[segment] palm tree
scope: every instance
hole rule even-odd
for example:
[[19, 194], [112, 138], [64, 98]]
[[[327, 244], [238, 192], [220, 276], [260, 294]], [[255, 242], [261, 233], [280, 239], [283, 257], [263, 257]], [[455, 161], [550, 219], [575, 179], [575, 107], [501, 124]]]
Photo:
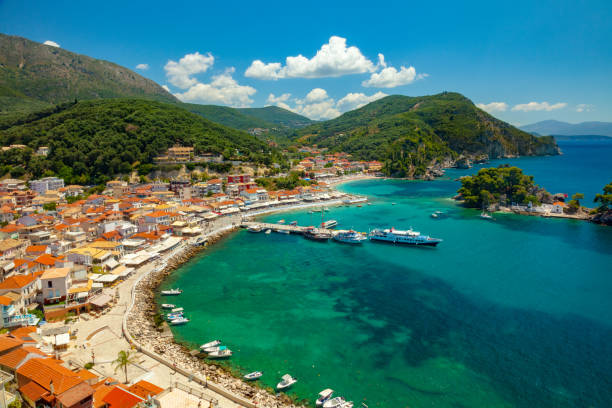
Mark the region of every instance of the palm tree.
[[118, 357], [112, 363], [115, 368], [115, 372], [120, 369], [124, 369], [125, 379], [125, 383], [129, 382], [128, 381], [127, 369], [130, 364], [135, 364], [136, 360], [134, 356], [128, 351], [123, 350], [118, 353]]

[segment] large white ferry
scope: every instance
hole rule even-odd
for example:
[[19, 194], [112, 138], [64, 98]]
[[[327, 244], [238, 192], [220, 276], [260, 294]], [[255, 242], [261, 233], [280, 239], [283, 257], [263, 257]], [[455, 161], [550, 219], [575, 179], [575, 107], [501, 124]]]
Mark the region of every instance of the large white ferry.
[[370, 232], [369, 236], [371, 240], [383, 241], [400, 244], [426, 246], [436, 246], [442, 241], [441, 239], [429, 237], [411, 229], [407, 230], [397, 230], [393, 228], [388, 229], [375, 229]]

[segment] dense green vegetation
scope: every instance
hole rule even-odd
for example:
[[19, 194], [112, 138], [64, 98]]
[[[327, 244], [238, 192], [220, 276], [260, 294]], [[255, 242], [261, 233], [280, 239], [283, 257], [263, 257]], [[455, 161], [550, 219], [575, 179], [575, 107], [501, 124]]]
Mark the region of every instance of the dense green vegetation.
[[[26, 171], [33, 177], [55, 174], [65, 179], [67, 184], [79, 184], [100, 183], [117, 174], [126, 174], [137, 168], [141, 175], [152, 162], [153, 158], [175, 144], [194, 146], [197, 154], [205, 152], [213, 152], [260, 163], [270, 163], [277, 154], [271, 155], [266, 144], [244, 132], [219, 125], [171, 104], [135, 99], [110, 99], [80, 102], [66, 105], [54, 113], [29, 116], [31, 120], [23, 119], [18, 124], [0, 131], [0, 144], [5, 146], [13, 144], [27, 145], [28, 149], [12, 149], [0, 153], [1, 170], [5, 172]], [[52, 150], [47, 157], [36, 156], [32, 154], [40, 146], [49, 146]]]
[[296, 143], [313, 144], [333, 150], [349, 152], [358, 159], [379, 160], [385, 163], [384, 169], [387, 174], [397, 176], [416, 176], [424, 174], [428, 166], [435, 160], [440, 161], [446, 158], [454, 158], [461, 154], [472, 155], [485, 154], [492, 158], [510, 155], [557, 154], [558, 150], [553, 138], [537, 138], [493, 117], [476, 107], [470, 100], [459, 94], [446, 92], [436, 95], [419, 97], [389, 96], [352, 111], [346, 113], [335, 119], [315, 124], [298, 131], [295, 137]]
[[291, 128], [300, 128], [316, 122], [306, 117], [282, 108], [275, 106], [267, 106], [262, 108], [239, 108], [236, 110], [248, 116], [279, 126]]
[[275, 126], [273, 123], [242, 113], [239, 109], [223, 106], [191, 104], [187, 103], [179, 103], [178, 106], [197, 114], [207, 119], [220, 124], [237, 129], [246, 130], [253, 128], [271, 128]]
[[476, 175], [463, 177], [461, 179], [462, 187], [457, 191], [462, 197], [466, 206], [480, 208], [488, 206], [492, 204], [501, 203], [512, 202], [520, 204], [526, 204], [530, 202], [535, 205], [540, 203], [536, 195], [538, 188], [533, 181], [533, 176], [524, 175], [521, 169], [514, 167], [501, 166], [497, 168], [487, 168], [479, 170]]
[[600, 212], [604, 212], [610, 210], [612, 206], [612, 182], [603, 187], [603, 194], [596, 194], [594, 202], [599, 203], [599, 207], [596, 209]]
[[258, 178], [254, 181], [259, 185], [269, 190], [274, 190], [285, 189], [290, 190], [295, 188], [299, 186], [306, 186], [311, 184], [314, 182], [304, 180], [300, 177], [303, 177], [305, 173], [301, 172], [292, 171], [288, 176], [283, 177], [279, 177], [271, 178], [273, 177]]
[[58, 103], [75, 100], [122, 97], [135, 97], [170, 102], [176, 101], [176, 98], [154, 82], [126, 68], [110, 62], [99, 60], [55, 47], [48, 46], [19, 37], [0, 34], [0, 116], [37, 111]]

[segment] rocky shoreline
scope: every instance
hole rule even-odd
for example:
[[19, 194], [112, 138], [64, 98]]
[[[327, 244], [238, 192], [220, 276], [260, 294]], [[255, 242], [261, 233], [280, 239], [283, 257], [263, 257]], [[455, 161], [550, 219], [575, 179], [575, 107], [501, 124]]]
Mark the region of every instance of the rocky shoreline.
[[[163, 335], [170, 330], [165, 323], [159, 327], [155, 327], [155, 317], [158, 313], [158, 308], [154, 300], [159, 287], [166, 277], [193, 257], [202, 251], [206, 247], [188, 247], [176, 256], [169, 260], [165, 268], [151, 273], [143, 278], [134, 288], [134, 306], [127, 318], [127, 324], [131, 334], [140, 344], [144, 348], [154, 352], [174, 362], [178, 368], [195, 373], [200, 373], [210, 381], [262, 407], [277, 407], [296, 408], [304, 405], [297, 405], [285, 394], [273, 395], [273, 390], [260, 388], [251, 383], [247, 383], [236, 377], [227, 369], [221, 366], [207, 362], [203, 359], [192, 354], [189, 348], [176, 342], [171, 334]], [[227, 231], [214, 234], [208, 240], [209, 244], [215, 243], [237, 227]]]

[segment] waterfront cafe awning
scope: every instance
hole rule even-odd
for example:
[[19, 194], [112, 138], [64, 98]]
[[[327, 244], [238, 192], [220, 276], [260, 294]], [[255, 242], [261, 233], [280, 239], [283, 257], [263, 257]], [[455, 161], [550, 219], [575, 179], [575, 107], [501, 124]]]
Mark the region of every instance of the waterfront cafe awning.
[[106, 294], [101, 294], [91, 299], [90, 302], [93, 305], [100, 308], [105, 306], [112, 301], [112, 297]]
[[224, 215], [228, 214], [232, 214], [240, 212], [240, 209], [235, 207], [231, 207], [231, 208], [224, 209], [219, 212]]
[[111, 283], [118, 279], [120, 277], [114, 274], [105, 274], [107, 275], [102, 275], [95, 279], [94, 280], [95, 282], [106, 283]]

